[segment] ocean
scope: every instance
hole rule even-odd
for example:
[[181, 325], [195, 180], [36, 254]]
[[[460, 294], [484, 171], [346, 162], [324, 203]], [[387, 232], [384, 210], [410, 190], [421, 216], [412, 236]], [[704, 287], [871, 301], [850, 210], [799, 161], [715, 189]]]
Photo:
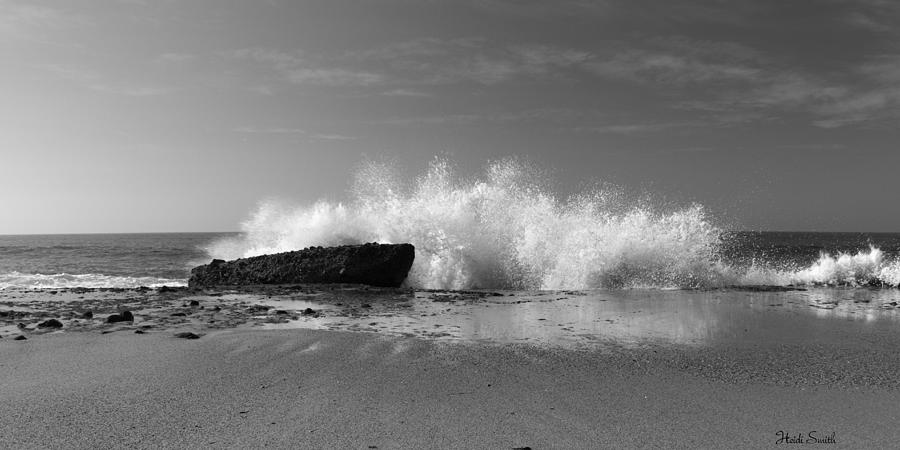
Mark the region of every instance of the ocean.
[[323, 200], [303, 205], [273, 201], [261, 202], [236, 233], [123, 234], [0, 236], [0, 288], [185, 286], [191, 268], [214, 259], [232, 259], [296, 250], [312, 246], [330, 246], [371, 242], [414, 244], [417, 253], [406, 282], [408, 286], [423, 289], [587, 290], [592, 289], [700, 289], [750, 285], [787, 286], [897, 287], [900, 283], [900, 233], [735, 232], [717, 222], [701, 204], [672, 205], [651, 196], [635, 197], [614, 186], [603, 185], [565, 196], [555, 190], [539, 169], [513, 159], [490, 163], [479, 178], [459, 178], [449, 161], [436, 158], [426, 172], [411, 180], [404, 180], [392, 166], [373, 162], [360, 167], [346, 202]]
[[15, 288], [52, 289], [76, 287], [112, 287], [133, 288], [141, 286], [153, 287], [186, 285], [191, 267], [209, 262], [204, 248], [217, 240], [234, 236], [234, 233], [144, 233], [140, 234], [69, 234], [47, 235], [0, 235], [0, 289]]
[[[219, 246], [248, 239], [243, 233], [145, 233], [141, 234], [100, 234], [10, 235], [0, 236], [0, 288], [51, 289], [78, 287], [136, 287], [185, 286], [192, 266], [209, 263]], [[608, 286], [591, 286], [587, 288], [669, 288], [722, 287], [728, 285], [789, 285], [861, 287], [888, 285], [896, 286], [892, 279], [900, 254], [900, 233], [752, 232], [723, 232], [720, 246], [709, 266], [739, 276], [721, 279], [722, 285], [679, 286], [666, 283], [631, 285], [624, 281]], [[466, 285], [459, 288], [508, 288], [503, 285]], [[639, 278], [640, 267], [630, 268], [634, 277]], [[566, 289], [578, 289], [586, 286], [560, 286]], [[412, 287], [441, 287], [424, 284]], [[619, 273], [626, 272], [621, 268], [613, 268]]]

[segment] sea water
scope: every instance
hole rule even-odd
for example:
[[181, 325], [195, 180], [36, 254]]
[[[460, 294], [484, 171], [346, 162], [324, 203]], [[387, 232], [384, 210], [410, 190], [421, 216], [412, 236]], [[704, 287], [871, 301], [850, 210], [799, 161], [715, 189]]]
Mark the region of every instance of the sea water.
[[540, 170], [512, 159], [489, 164], [481, 176], [467, 179], [455, 175], [451, 162], [437, 158], [423, 175], [404, 181], [390, 165], [371, 163], [359, 170], [349, 200], [342, 202], [321, 201], [306, 205], [272, 202], [261, 203], [235, 233], [117, 234], [0, 236], [0, 288], [185, 286], [191, 268], [215, 258], [232, 259], [305, 248], [371, 242], [392, 243], [411, 242], [416, 248], [416, 257], [406, 284], [421, 289], [602, 290], [635, 289], [701, 289], [740, 285], [876, 287], [893, 287], [900, 284], [900, 233], [733, 232], [713, 223], [703, 205], [665, 205], [647, 196], [638, 198], [626, 194], [622, 189], [604, 185], [562, 198], [555, 194]]
[[185, 286], [191, 267], [209, 262], [204, 247], [217, 240], [235, 235], [231, 233], [146, 233], [135, 234], [0, 235], [0, 288], [53, 289], [77, 287], [107, 287], [124, 288], [172, 286]]

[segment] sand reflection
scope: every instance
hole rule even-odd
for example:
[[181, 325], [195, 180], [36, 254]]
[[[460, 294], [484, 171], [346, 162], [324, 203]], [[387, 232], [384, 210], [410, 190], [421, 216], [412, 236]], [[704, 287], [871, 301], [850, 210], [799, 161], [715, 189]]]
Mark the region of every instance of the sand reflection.
[[507, 292], [502, 295], [475, 297], [440, 295], [430, 292], [418, 292], [399, 308], [388, 302], [379, 304], [365, 314], [343, 314], [338, 310], [311, 302], [299, 302], [295, 305], [323, 310], [322, 316], [296, 320], [266, 327], [288, 328], [293, 327], [375, 332], [450, 341], [545, 344], [572, 347], [598, 345], [638, 346], [648, 344], [668, 344], [698, 346], [732, 343], [750, 344], [757, 342], [789, 343], [809, 339], [826, 339], [829, 327], [838, 326], [840, 321], [889, 322], [895, 325], [900, 319], [900, 311], [890, 305], [899, 295], [895, 290], [865, 290], [816, 289], [782, 292], [647, 290], [556, 292]]

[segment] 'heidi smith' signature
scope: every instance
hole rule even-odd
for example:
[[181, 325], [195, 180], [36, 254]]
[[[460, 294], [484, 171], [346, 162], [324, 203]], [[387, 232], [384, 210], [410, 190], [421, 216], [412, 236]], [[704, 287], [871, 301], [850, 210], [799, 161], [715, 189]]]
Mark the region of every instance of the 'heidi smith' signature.
[[785, 431], [777, 431], [776, 434], [777, 439], [775, 443], [778, 444], [836, 444], [836, 439], [835, 438], [836, 432], [832, 432], [831, 434], [826, 434], [823, 432], [815, 431], [811, 431], [805, 434], [803, 433], [798, 433], [793, 435]]

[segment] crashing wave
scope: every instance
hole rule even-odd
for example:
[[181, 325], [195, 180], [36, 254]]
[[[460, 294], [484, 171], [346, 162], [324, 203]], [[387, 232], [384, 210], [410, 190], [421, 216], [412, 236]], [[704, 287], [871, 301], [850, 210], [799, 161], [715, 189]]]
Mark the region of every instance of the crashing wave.
[[714, 259], [721, 231], [707, 221], [702, 206], [695, 205], [672, 212], [660, 212], [648, 206], [628, 205], [616, 191], [594, 191], [561, 201], [544, 188], [534, 170], [512, 159], [491, 164], [482, 179], [465, 182], [454, 177], [449, 162], [436, 159], [425, 173], [411, 185], [404, 185], [388, 166], [377, 164], [366, 165], [357, 176], [353, 200], [346, 204], [320, 201], [310, 206], [293, 206], [265, 201], [244, 225], [241, 238], [219, 241], [207, 249], [213, 258], [228, 259], [294, 250], [310, 246], [326, 246], [372, 242], [393, 243], [410, 242], [416, 247], [416, 258], [407, 284], [422, 288], [581, 289], [635, 287], [699, 287], [726, 282]]
[[710, 222], [700, 204], [663, 212], [646, 201], [629, 201], [618, 189], [596, 189], [561, 201], [546, 186], [539, 171], [512, 159], [490, 164], [481, 178], [466, 181], [454, 176], [450, 162], [436, 158], [425, 173], [411, 183], [403, 183], [392, 167], [372, 162], [358, 171], [351, 201], [343, 204], [321, 200], [309, 206], [294, 206], [273, 201], [263, 202], [243, 225], [240, 237], [218, 241], [206, 249], [212, 258], [231, 259], [295, 250], [311, 246], [332, 246], [370, 242], [414, 244], [417, 256], [406, 283], [411, 287], [441, 289], [473, 289], [711, 288], [735, 285], [900, 285], [900, 261], [889, 261], [877, 247], [854, 255], [821, 256], [812, 266], [790, 271], [759, 265], [739, 269], [722, 262], [720, 254], [724, 232]]
[[151, 277], [128, 277], [99, 274], [32, 274], [16, 272], [0, 274], [0, 290], [14, 288], [23, 289], [59, 289], [80, 287], [87, 288], [135, 288], [143, 286], [154, 288], [165, 286], [174, 287], [187, 286], [186, 280]]

